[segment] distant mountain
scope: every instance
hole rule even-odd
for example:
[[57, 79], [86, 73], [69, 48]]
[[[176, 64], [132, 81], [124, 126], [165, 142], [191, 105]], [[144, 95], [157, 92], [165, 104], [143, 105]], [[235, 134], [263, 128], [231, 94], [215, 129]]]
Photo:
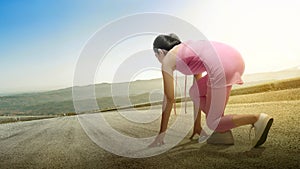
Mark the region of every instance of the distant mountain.
[[[30, 115], [61, 114], [69, 112], [74, 112], [72, 93], [72, 87], [68, 88], [44, 92], [30, 93], [7, 96], [0, 97], [0, 115]], [[140, 80], [132, 82], [111, 84], [107, 83], [95, 84], [95, 90], [97, 101], [101, 109], [108, 109], [117, 106], [125, 106], [123, 105], [115, 105], [112, 99], [112, 95], [117, 100], [121, 100], [130, 95], [130, 101], [135, 104], [149, 102], [158, 101], [162, 99], [163, 87], [162, 79], [154, 79], [150, 80]], [[245, 83], [244, 85], [235, 85], [234, 88], [238, 88], [256, 85], [263, 83], [268, 82], [296, 77], [300, 77], [300, 70], [298, 66], [290, 69], [274, 72], [252, 74], [243, 76]], [[184, 76], [178, 76], [177, 83], [177, 96], [183, 96], [184, 90]], [[187, 82], [187, 96], [189, 88], [192, 84], [193, 79], [190, 75]], [[84, 91], [89, 89], [94, 86], [83, 86], [78, 88], [83, 91], [83, 94], [88, 93]], [[92, 97], [87, 95], [84, 99], [88, 99]]]

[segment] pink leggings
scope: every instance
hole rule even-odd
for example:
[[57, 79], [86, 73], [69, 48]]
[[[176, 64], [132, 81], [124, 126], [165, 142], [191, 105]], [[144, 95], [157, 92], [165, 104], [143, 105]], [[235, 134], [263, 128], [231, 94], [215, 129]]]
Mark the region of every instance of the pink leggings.
[[[229, 130], [235, 127], [235, 123], [234, 125], [232, 118], [232, 115], [225, 115], [224, 117], [224, 112], [226, 105], [228, 101], [232, 86], [231, 85], [226, 87], [226, 99], [225, 104], [221, 104], [223, 105], [222, 110], [222, 112], [209, 112], [216, 114], [211, 118], [207, 118], [211, 104], [215, 104], [211, 102], [211, 87], [207, 85], [208, 79], [208, 74], [200, 79], [194, 82], [194, 83], [190, 89], [189, 93], [192, 100], [197, 108], [198, 108], [206, 114], [206, 121], [207, 125], [210, 129], [214, 129], [218, 132], [221, 132]], [[218, 123], [217, 127], [211, 127], [213, 123]], [[199, 108], [199, 104], [200, 102], [200, 106]]]

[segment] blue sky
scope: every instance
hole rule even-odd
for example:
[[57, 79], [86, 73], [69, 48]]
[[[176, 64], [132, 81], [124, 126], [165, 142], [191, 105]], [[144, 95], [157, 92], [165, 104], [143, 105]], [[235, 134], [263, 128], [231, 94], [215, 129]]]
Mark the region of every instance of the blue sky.
[[0, 93], [8, 91], [12, 92], [16, 91], [54, 88], [72, 85], [71, 80], [72, 80], [74, 65], [81, 49], [90, 36], [103, 25], [112, 20], [129, 14], [147, 11], [152, 5], [152, 3], [145, 3], [139, 0], [121, 1], [115, 0], [99, 1], [89, 0], [91, 1], [75, 0], [30, 0], [26, 1], [20, 0], [6, 1], [0, 1], [0, 62], [1, 66], [0, 69], [1, 81]]
[[227, 0], [229, 1], [216, 0], [212, 1], [208, 0], [199, 1], [195, 0], [179, 1], [173, 1], [169, 0], [163, 1], [154, 0], [150, 1], [132, 0], [112, 0], [102, 1], [90, 0], [86, 1], [80, 0], [1, 0], [0, 5], [0, 89], [0, 93], [47, 90], [72, 86], [73, 74], [77, 60], [81, 50], [89, 38], [101, 27], [111, 21], [124, 16], [144, 12], [160, 12], [170, 14], [184, 19], [197, 27], [210, 39], [226, 42], [236, 47], [243, 55], [246, 62], [246, 73], [252, 73], [278, 70], [300, 65], [298, 44], [299, 32], [300, 28], [298, 19], [300, 8], [299, 2], [291, 0], [282, 2], [266, 1]]

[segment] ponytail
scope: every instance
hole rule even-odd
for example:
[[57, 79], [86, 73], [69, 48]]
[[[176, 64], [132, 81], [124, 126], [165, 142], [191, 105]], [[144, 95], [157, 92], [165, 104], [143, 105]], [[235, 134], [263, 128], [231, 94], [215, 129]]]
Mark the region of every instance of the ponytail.
[[173, 47], [181, 43], [180, 39], [179, 38], [176, 34], [172, 33], [168, 35], [161, 35], [157, 36], [153, 43], [153, 48], [163, 49], [167, 51], [171, 50]]

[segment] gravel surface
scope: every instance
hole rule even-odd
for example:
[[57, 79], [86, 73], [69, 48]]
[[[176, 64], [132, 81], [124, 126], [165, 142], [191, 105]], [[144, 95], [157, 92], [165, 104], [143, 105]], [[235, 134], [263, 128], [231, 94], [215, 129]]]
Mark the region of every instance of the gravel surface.
[[[169, 168], [175, 169], [180, 168], [288, 168], [299, 168], [300, 164], [300, 148], [299, 144], [300, 136], [300, 129], [299, 125], [300, 117], [300, 101], [296, 96], [291, 99], [283, 95], [300, 95], [300, 91], [291, 89], [280, 93], [281, 97], [278, 96], [278, 92], [271, 92], [258, 94], [238, 96], [233, 96], [232, 100], [226, 109], [226, 114], [232, 114], [259, 113], [264, 112], [274, 117], [274, 122], [266, 142], [262, 147], [258, 148], [252, 149], [250, 145], [249, 134], [249, 126], [238, 127], [232, 130], [235, 140], [235, 145], [229, 146], [220, 146], [204, 144], [200, 144], [195, 140], [188, 139], [191, 133], [176, 146], [164, 153], [159, 155], [147, 158], [128, 158], [115, 155], [104, 150], [94, 143], [87, 135], [82, 128], [78, 120], [77, 116], [56, 118], [23, 122], [9, 123], [0, 125], [0, 169], [11, 168], [90, 168]], [[117, 112], [107, 112], [105, 116], [110, 125], [118, 131], [129, 136], [140, 137], [152, 136], [158, 131], [159, 125], [159, 118], [148, 125], [131, 123], [119, 116]], [[253, 97], [261, 98], [267, 95], [269, 100], [264, 99], [257, 102], [253, 101]], [[160, 105], [150, 111], [160, 112]], [[190, 101], [188, 104], [188, 112], [191, 113], [192, 107]], [[176, 118], [172, 112], [171, 121], [171, 125]]]

